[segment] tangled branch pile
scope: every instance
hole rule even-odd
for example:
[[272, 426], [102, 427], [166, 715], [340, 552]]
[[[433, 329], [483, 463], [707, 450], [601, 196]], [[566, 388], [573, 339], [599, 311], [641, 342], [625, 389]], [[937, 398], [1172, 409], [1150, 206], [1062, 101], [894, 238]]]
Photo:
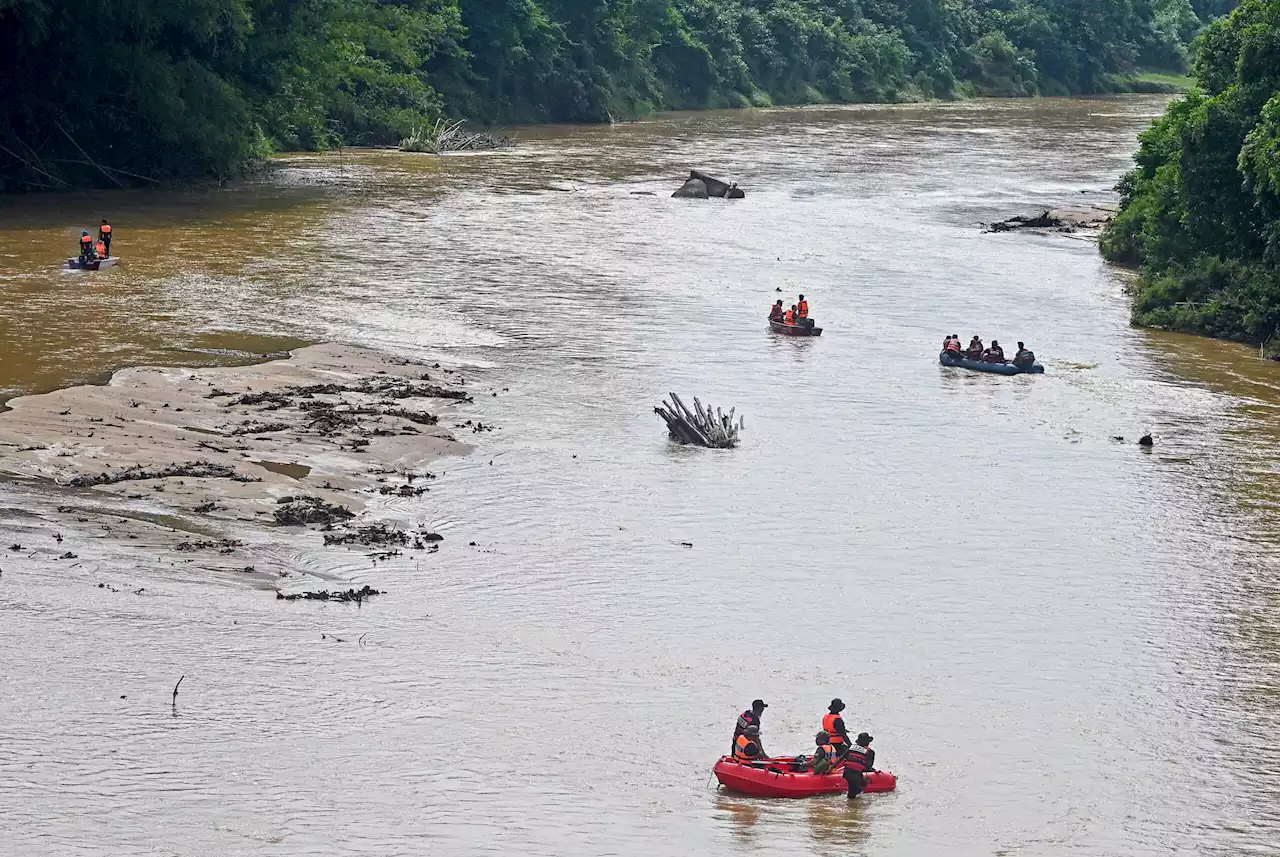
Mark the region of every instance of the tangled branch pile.
[[714, 411], [708, 406], [703, 406], [698, 397], [693, 398], [694, 406], [692, 412], [675, 393], [670, 393], [670, 404], [666, 400], [654, 410], [667, 424], [671, 438], [677, 442], [711, 448], [733, 448], [739, 443], [739, 431], [745, 427], [745, 418], [734, 419], [736, 408], [725, 414], [718, 407]]
[[413, 129], [410, 135], [401, 141], [400, 146], [401, 151], [437, 154], [450, 151], [468, 151], [489, 150], [512, 147], [516, 143], [515, 138], [486, 131], [473, 134], [463, 129], [466, 120], [448, 121], [441, 117], [432, 125], [422, 125]]

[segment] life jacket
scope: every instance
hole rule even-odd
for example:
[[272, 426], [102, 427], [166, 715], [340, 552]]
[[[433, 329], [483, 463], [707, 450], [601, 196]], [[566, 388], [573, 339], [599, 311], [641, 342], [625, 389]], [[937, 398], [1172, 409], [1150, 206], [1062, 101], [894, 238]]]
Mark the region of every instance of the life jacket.
[[[741, 735], [735, 740], [734, 758], [740, 760], [748, 760], [753, 759], [759, 756], [759, 745], [745, 735]], [[752, 745], [756, 748], [754, 754], [747, 749]]]
[[777, 320], [781, 319], [783, 312], [782, 307], [776, 304], [771, 306], [770, 315], [770, 320]]
[[111, 234], [112, 229], [109, 224], [102, 224], [100, 227], [100, 234], [105, 236]]
[[957, 354], [961, 352], [961, 347], [958, 340], [954, 339], [950, 339], [945, 344], [944, 349], [949, 352], [957, 353]]
[[752, 709], [747, 709], [738, 716], [737, 720], [735, 737], [744, 733], [747, 727], [754, 725], [758, 727], [760, 724], [759, 720]]
[[868, 763], [868, 750], [860, 745], [854, 744], [850, 748], [844, 764], [849, 769], [862, 772], [866, 772], [870, 770], [870, 766]]
[[87, 248], [93, 244], [93, 240], [91, 236], [87, 235], [83, 235], [80, 239], [80, 243], [83, 248]]
[[831, 743], [817, 747], [814, 758], [816, 762], [820, 758], [824, 758], [833, 766], [843, 750]]
[[842, 719], [840, 714], [830, 713], [823, 717], [822, 724], [822, 729], [830, 735], [830, 743], [834, 745], [842, 745], [844, 742], [844, 737], [838, 733], [835, 724], [836, 720]]
[[106, 249], [104, 241], [98, 241], [95, 245], [95, 250], [98, 255], [105, 257], [106, 255]]
[[800, 318], [803, 319], [807, 318], [809, 309], [808, 306], [807, 301], [800, 301], [798, 305], [798, 313]]
[[1032, 351], [1024, 349], [1019, 352], [1018, 353], [1015, 358], [1015, 363], [1024, 364], [1033, 364], [1035, 361], [1035, 356]]
[[794, 312], [788, 309], [784, 314], [783, 319], [783, 323], [789, 325], [794, 324], [795, 316]]

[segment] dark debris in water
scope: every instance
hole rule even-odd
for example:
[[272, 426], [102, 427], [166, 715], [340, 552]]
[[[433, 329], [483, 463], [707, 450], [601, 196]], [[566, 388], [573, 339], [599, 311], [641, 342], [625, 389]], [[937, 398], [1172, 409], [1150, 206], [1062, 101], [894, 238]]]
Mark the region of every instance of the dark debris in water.
[[256, 482], [261, 480], [256, 477], [245, 476], [237, 473], [234, 468], [227, 465], [202, 461], [195, 461], [154, 468], [136, 465], [117, 471], [93, 475], [83, 475], [75, 477], [67, 483], [70, 487], [90, 487], [115, 484], [127, 481], [158, 479], [173, 477], [208, 478], [225, 478], [241, 482]]
[[174, 549], [180, 552], [190, 552], [217, 549], [219, 553], [228, 554], [245, 545], [242, 541], [231, 539], [209, 540], [184, 541], [177, 544]]
[[278, 525], [302, 525], [314, 523], [328, 524], [353, 518], [355, 513], [341, 505], [329, 503], [320, 498], [312, 496], [282, 497], [273, 513], [275, 521]]
[[324, 590], [286, 594], [277, 590], [276, 595], [277, 600], [310, 600], [352, 602], [359, 604], [373, 596], [383, 594], [383, 592], [366, 585], [359, 590], [353, 589], [332, 591]]

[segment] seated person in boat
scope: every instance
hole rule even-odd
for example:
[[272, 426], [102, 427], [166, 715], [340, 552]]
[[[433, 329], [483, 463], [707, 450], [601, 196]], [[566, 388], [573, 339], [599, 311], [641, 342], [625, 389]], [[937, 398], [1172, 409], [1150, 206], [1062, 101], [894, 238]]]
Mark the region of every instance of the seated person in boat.
[[993, 340], [991, 346], [983, 353], [982, 358], [983, 362], [1003, 364], [1007, 362], [1004, 355], [1002, 348], [998, 345], [998, 341]]
[[783, 302], [780, 298], [771, 308], [769, 316], [769, 320], [772, 322], [781, 322], [784, 314], [784, 309]]
[[100, 240], [95, 243], [94, 248], [96, 257], [100, 259], [106, 259], [108, 255], [105, 243]]
[[974, 360], [981, 360], [984, 353], [984, 347], [981, 338], [975, 335], [971, 340], [965, 356], [969, 359]]
[[783, 318], [783, 323], [787, 325], [794, 326], [796, 323], [796, 306], [792, 305], [791, 309], [785, 312]]
[[759, 725], [748, 725], [743, 734], [736, 737], [733, 758], [740, 762], [746, 762], [767, 759], [759, 742]]
[[80, 243], [79, 258], [81, 262], [93, 261], [94, 243], [92, 237], [88, 231], [82, 230], [82, 234], [80, 238]]
[[817, 774], [827, 774], [838, 765], [842, 759], [841, 749], [830, 743], [831, 737], [827, 731], [823, 730], [817, 733], [815, 737], [816, 748], [813, 756], [810, 761], [809, 766], [812, 771]]
[[949, 336], [944, 340], [943, 347], [944, 352], [953, 357], [957, 358], [964, 357], [960, 341], [958, 336], [953, 334]]
[[848, 798], [855, 798], [866, 788], [865, 773], [874, 771], [875, 752], [869, 746], [873, 739], [869, 734], [863, 732], [858, 735], [856, 741], [849, 749], [845, 757], [844, 777], [848, 785]]
[[1020, 368], [1026, 368], [1034, 365], [1036, 359], [1034, 354], [1031, 350], [1026, 349], [1023, 342], [1017, 342], [1018, 350], [1013, 361], [1014, 365]]

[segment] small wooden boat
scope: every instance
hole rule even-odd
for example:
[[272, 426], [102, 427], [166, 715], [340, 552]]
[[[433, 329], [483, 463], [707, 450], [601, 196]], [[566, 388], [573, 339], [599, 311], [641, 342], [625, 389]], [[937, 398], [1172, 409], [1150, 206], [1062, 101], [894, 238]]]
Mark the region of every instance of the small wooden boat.
[[70, 269], [81, 270], [92, 270], [94, 271], [107, 269], [113, 267], [119, 263], [119, 257], [111, 257], [98, 259], [86, 262], [82, 262], [78, 257], [74, 257], [67, 260], [66, 267]]
[[[712, 768], [720, 784], [729, 790], [758, 797], [802, 798], [825, 794], [847, 793], [847, 784], [841, 767], [828, 774], [791, 771], [794, 758], [779, 758], [761, 762], [739, 762], [726, 755]], [[897, 778], [893, 773], [874, 771], [864, 774], [866, 784], [865, 793], [890, 792], [896, 790]]]
[[1009, 363], [992, 363], [983, 361], [973, 360], [966, 357], [957, 357], [944, 351], [939, 354], [940, 363], [944, 366], [963, 368], [975, 371], [1005, 375], [1030, 374], [1044, 374], [1044, 367], [1037, 363], [1027, 367], [1022, 367]]
[[784, 335], [791, 336], [821, 336], [823, 328], [819, 327], [811, 327], [796, 325], [790, 325], [780, 322], [770, 320], [769, 323], [771, 331]]

